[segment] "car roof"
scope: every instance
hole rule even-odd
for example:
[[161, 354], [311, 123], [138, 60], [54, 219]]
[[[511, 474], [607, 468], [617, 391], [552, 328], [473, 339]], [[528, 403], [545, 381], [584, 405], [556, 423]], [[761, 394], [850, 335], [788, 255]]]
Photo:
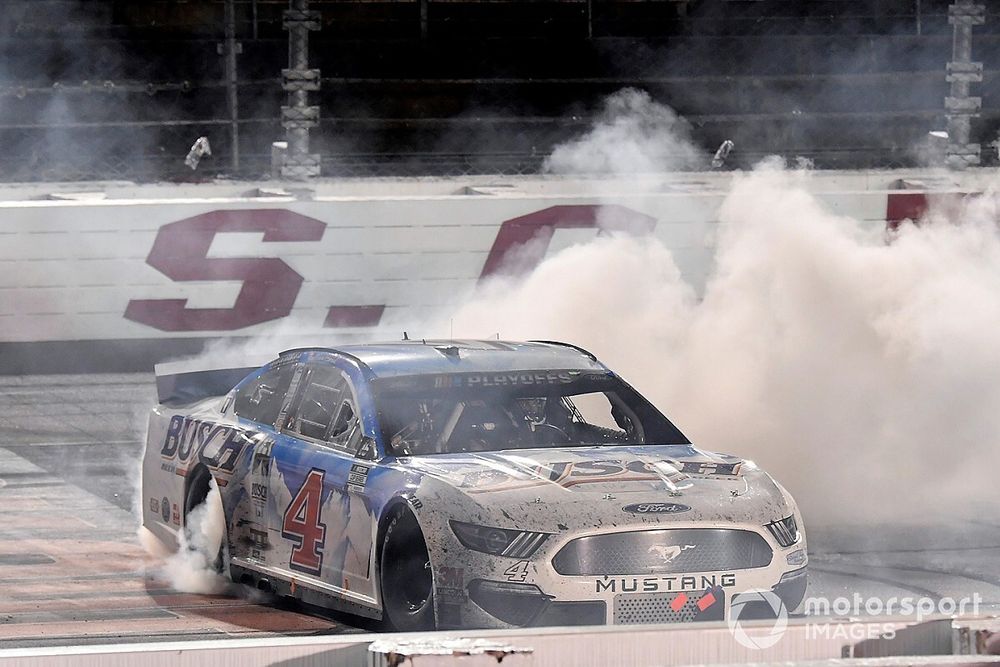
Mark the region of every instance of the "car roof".
[[351, 357], [368, 367], [376, 377], [388, 377], [406, 375], [472, 372], [498, 372], [528, 370], [574, 370], [608, 372], [607, 368], [586, 350], [564, 343], [541, 341], [524, 342], [489, 340], [429, 340], [416, 339], [382, 343], [345, 345], [334, 348], [302, 348], [283, 352], [282, 356], [306, 351], [316, 354], [317, 361], [325, 355]]

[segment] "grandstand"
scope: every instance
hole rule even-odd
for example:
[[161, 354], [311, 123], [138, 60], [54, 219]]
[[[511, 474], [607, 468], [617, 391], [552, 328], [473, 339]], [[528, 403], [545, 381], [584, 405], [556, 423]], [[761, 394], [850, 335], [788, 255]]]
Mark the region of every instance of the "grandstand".
[[[308, 66], [321, 72], [321, 89], [309, 93], [310, 104], [319, 105], [320, 121], [309, 135], [327, 176], [448, 175], [475, 173], [534, 173], [554, 145], [586, 129], [606, 96], [626, 86], [643, 90], [687, 119], [693, 139], [709, 155], [727, 138], [737, 145], [726, 167], [746, 166], [768, 154], [809, 157], [819, 169], [912, 166], [933, 155], [927, 132], [946, 128], [944, 99], [949, 93], [944, 66], [952, 57], [953, 39], [946, 0], [314, 0], [307, 5], [320, 16], [320, 30], [310, 32]], [[5, 0], [0, 19], [0, 181], [101, 179], [196, 180], [222, 176], [258, 178], [271, 172], [272, 142], [285, 138], [280, 107], [288, 104], [280, 70], [289, 67], [289, 35], [282, 22], [290, 3], [276, 0]], [[981, 144], [983, 164], [997, 164], [995, 143], [1000, 126], [1000, 2], [986, 2], [986, 22], [973, 30], [973, 59], [984, 64], [983, 81], [971, 87], [982, 99], [982, 112], [973, 122], [971, 139]], [[183, 159], [197, 137], [208, 136], [213, 152], [192, 172]], [[229, 53], [236, 68], [226, 77]]]

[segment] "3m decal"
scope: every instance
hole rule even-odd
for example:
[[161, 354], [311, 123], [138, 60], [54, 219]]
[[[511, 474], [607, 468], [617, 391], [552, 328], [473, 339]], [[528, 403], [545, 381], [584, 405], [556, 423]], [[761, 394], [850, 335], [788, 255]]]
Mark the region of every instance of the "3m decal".
[[528, 572], [528, 561], [521, 561], [511, 566], [504, 571], [504, 575], [508, 582], [523, 582], [526, 580]]
[[313, 467], [306, 477], [302, 485], [284, 512], [282, 527], [282, 537], [295, 543], [290, 556], [289, 567], [295, 570], [318, 576], [321, 572], [326, 529], [326, 525], [321, 522], [321, 503], [325, 471]]

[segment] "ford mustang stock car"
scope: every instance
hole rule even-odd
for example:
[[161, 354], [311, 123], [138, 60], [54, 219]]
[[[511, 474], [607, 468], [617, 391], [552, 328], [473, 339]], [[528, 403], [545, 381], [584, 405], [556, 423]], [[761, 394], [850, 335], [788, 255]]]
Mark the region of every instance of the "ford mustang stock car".
[[386, 627], [404, 631], [437, 628], [649, 623], [724, 619], [732, 614], [734, 595], [748, 590], [773, 592], [790, 612], [800, 605], [805, 593], [807, 556], [801, 517], [790, 494], [751, 461], [698, 449], [644, 397], [586, 351], [562, 342], [404, 341], [392, 343], [288, 350], [262, 367], [185, 368], [177, 364], [157, 367], [159, 402], [150, 415], [142, 479], [143, 525], [176, 550], [191, 511], [219, 489], [227, 531], [216, 562], [233, 580], [313, 604], [383, 621]]

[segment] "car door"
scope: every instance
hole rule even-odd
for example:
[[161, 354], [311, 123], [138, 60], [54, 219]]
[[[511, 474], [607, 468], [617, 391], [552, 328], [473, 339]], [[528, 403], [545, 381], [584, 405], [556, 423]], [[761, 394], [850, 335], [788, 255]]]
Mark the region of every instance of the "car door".
[[287, 554], [286, 566], [291, 575], [306, 583], [311, 579], [317, 588], [352, 598], [361, 603], [374, 604], [374, 587], [372, 573], [372, 516], [366, 490], [367, 475], [372, 465], [355, 457], [364, 436], [358, 411], [357, 393], [347, 374], [332, 364], [305, 364], [295, 397], [284, 421], [282, 435], [275, 444], [273, 458], [278, 473], [271, 476], [270, 482], [277, 505], [278, 535]]
[[270, 534], [271, 517], [276, 513], [273, 501], [269, 496], [269, 478], [272, 468], [272, 450], [277, 437], [276, 424], [286, 403], [288, 392], [297, 371], [293, 363], [275, 364], [239, 388], [223, 408], [223, 412], [238, 423], [239, 445], [249, 448], [248, 463], [238, 471], [242, 478], [233, 482], [243, 485], [243, 493], [233, 496], [236, 501], [232, 511], [230, 548], [230, 556], [243, 564], [269, 565], [275, 560], [272, 553], [273, 541]]

